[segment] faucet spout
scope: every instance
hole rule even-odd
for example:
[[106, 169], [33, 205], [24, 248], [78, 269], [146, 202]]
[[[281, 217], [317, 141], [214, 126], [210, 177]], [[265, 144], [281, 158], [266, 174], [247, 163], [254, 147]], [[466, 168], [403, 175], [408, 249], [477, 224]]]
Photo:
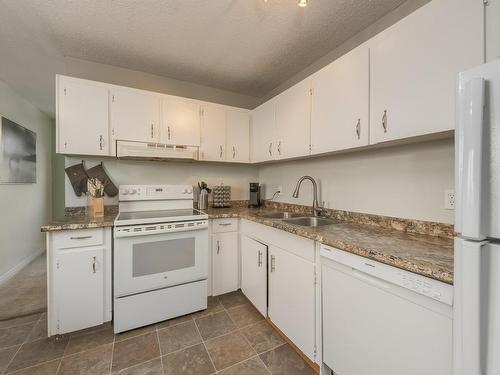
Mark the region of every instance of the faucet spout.
[[296, 185], [295, 189], [292, 195], [295, 199], [299, 197], [300, 188], [303, 181], [307, 179], [307, 180], [312, 181], [311, 182], [313, 186], [313, 201], [312, 206], [313, 212], [313, 216], [317, 216], [318, 212], [318, 208], [317, 189], [317, 184], [315, 180], [310, 176], [302, 176], [298, 181]]

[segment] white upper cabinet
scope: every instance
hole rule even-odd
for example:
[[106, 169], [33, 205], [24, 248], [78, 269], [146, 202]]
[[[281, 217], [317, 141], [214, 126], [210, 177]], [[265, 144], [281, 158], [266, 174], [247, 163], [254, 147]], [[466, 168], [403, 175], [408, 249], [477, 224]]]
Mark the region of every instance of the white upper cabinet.
[[96, 155], [110, 155], [109, 131], [109, 91], [107, 85], [91, 81], [61, 76], [57, 76], [57, 152], [67, 154]]
[[276, 99], [276, 140], [275, 155], [277, 159], [290, 158], [309, 155], [310, 139], [311, 89], [311, 80], [308, 78], [299, 83], [280, 94]]
[[160, 138], [160, 102], [159, 95], [155, 93], [134, 89], [111, 87], [111, 133], [114, 140], [122, 140], [144, 142], [159, 142]]
[[211, 161], [224, 161], [226, 153], [226, 112], [224, 106], [212, 105], [205, 105], [202, 110], [201, 142], [200, 149], [200, 160]]
[[161, 143], [179, 145], [200, 146], [200, 106], [198, 102], [187, 99], [167, 96], [162, 99], [162, 122]]
[[433, 0], [380, 34], [370, 41], [371, 58], [371, 100], [370, 143], [375, 143], [450, 130], [454, 129], [456, 79], [459, 72], [482, 63], [484, 54], [483, 21], [483, 2], [468, 0]]
[[274, 143], [275, 133], [275, 100], [271, 98], [271, 100], [259, 106], [252, 111], [251, 142], [251, 161], [256, 163], [275, 159], [276, 148]]
[[369, 50], [366, 45], [362, 45], [343, 56], [313, 75], [312, 80], [311, 139], [311, 154], [317, 154], [368, 145], [369, 119]]
[[236, 109], [227, 109], [226, 114], [226, 161], [231, 162], [239, 162], [246, 163], [250, 162], [250, 152], [249, 148], [250, 130], [250, 112]]

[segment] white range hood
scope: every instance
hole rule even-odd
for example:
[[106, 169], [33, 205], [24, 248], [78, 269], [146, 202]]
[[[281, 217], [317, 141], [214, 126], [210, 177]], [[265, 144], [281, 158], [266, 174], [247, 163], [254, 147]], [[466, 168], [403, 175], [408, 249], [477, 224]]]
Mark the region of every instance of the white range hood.
[[122, 141], [118, 140], [116, 144], [116, 157], [120, 159], [152, 160], [170, 160], [174, 159], [179, 160], [198, 160], [198, 147], [191, 146], [168, 145], [156, 143], [149, 143], [129, 141]]

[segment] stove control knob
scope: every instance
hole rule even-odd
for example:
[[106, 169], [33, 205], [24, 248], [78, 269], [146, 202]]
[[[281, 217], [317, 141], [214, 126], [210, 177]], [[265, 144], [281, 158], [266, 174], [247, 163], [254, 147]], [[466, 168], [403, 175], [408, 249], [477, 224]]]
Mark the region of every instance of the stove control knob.
[[137, 193], [137, 190], [136, 189], [132, 189], [130, 193], [131, 195], [132, 193], [132, 195]]
[[122, 195], [128, 195], [129, 193], [130, 192], [126, 189], [125, 188], [122, 192]]
[[193, 190], [192, 192], [192, 188], [189, 188], [186, 190], [187, 194], [192, 194]]

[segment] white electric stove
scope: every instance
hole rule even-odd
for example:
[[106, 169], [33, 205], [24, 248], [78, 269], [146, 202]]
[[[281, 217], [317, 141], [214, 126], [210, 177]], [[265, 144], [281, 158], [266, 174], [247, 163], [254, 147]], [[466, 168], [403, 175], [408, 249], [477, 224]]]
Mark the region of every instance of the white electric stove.
[[114, 224], [114, 331], [117, 333], [208, 308], [207, 307], [207, 285], [209, 250], [208, 241], [208, 215], [193, 208], [193, 191], [191, 186], [179, 185], [121, 185], [119, 189], [119, 213]]

